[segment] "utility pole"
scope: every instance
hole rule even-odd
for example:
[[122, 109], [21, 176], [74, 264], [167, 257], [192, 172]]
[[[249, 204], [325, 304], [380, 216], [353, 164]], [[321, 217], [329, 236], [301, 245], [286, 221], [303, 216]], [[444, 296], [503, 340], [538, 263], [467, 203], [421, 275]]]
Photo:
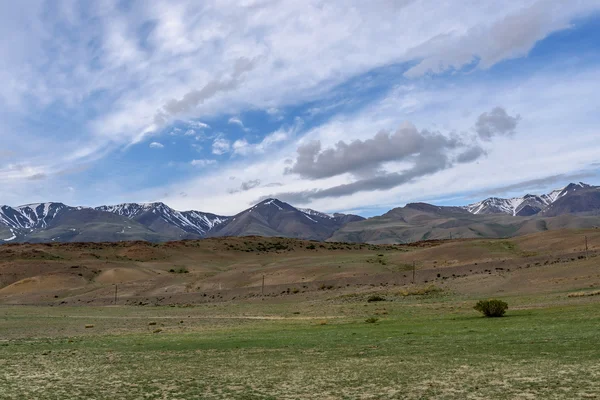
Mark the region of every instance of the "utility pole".
[[265, 279], [265, 275], [263, 275], [262, 278], [262, 284], [261, 291], [261, 295], [264, 295], [264, 289]]
[[117, 284], [115, 284], [115, 289], [114, 302], [115, 306], [117, 304], [118, 288]]
[[413, 269], [412, 273], [413, 272], [412, 281], [413, 285], [415, 282], [415, 273], [416, 265], [414, 260], [413, 262]]

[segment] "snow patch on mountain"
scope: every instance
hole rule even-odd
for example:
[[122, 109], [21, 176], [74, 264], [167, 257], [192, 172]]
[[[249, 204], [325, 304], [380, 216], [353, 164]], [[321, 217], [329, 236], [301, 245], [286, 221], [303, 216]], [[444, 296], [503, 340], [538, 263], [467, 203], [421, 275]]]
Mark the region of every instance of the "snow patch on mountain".
[[96, 210], [109, 212], [135, 220], [143, 217], [147, 213], [152, 213], [168, 223], [178, 227], [186, 232], [205, 236], [207, 232], [216, 226], [229, 220], [229, 217], [224, 217], [192, 210], [190, 211], [178, 211], [171, 208], [165, 204], [160, 202], [152, 203], [125, 203], [121, 204], [97, 207]]
[[473, 214], [506, 214], [515, 216], [519, 214], [525, 207], [529, 206], [529, 213], [536, 213], [544, 209], [571, 192], [584, 188], [589, 188], [593, 186], [581, 182], [570, 184], [566, 187], [554, 190], [546, 194], [538, 195], [528, 194], [524, 196], [505, 199], [503, 198], [492, 197], [476, 203], [465, 206], [464, 208]]
[[331, 219], [335, 218], [335, 216], [334, 215], [325, 213], [311, 209], [307, 208], [299, 208], [298, 210], [310, 216], [313, 216], [322, 218]]
[[14, 229], [33, 229], [46, 228], [51, 221], [62, 211], [69, 208], [69, 207], [61, 203], [40, 203], [30, 204], [14, 207], [6, 206], [0, 206], [0, 222]]
[[7, 242], [15, 240], [17, 237], [14, 231], [12, 230], [14, 229], [10, 229], [10, 231], [12, 235], [11, 237], [5, 239], [1, 239], [6, 242]]

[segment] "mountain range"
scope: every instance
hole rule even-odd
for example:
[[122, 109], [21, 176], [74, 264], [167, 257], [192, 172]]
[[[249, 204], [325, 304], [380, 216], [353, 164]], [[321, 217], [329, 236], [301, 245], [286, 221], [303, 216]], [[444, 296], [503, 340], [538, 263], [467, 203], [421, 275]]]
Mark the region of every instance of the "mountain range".
[[504, 198], [491, 197], [479, 202], [466, 206], [465, 209], [474, 214], [480, 215], [489, 214], [506, 214], [516, 216], [529, 216], [541, 213], [547, 216], [554, 216], [567, 213], [589, 211], [598, 207], [592, 204], [591, 207], [582, 205], [577, 207], [575, 204], [575, 198], [581, 199], [582, 197], [595, 196], [599, 193], [598, 188], [581, 182], [579, 183], [572, 183], [563, 188], [555, 190], [547, 194], [538, 195], [528, 194], [522, 197]]
[[232, 217], [218, 215], [196, 211], [177, 211], [162, 203], [130, 203], [92, 208], [84, 207], [73, 207], [60, 203], [46, 203], [32, 204], [16, 207], [0, 206], [0, 242], [92, 242], [136, 240], [159, 242], [221, 236], [277, 236], [316, 240], [324, 240], [348, 222], [364, 220], [360, 216], [344, 214], [331, 215], [308, 209], [301, 210], [275, 199], [268, 199]]
[[54, 202], [24, 205], [16, 207], [0, 206], [0, 243], [29, 242], [101, 242], [140, 240], [155, 242], [225, 236], [276, 236], [315, 240], [384, 243], [401, 243], [427, 239], [481, 237], [507, 237], [544, 230], [566, 228], [586, 228], [600, 226], [600, 187], [579, 182], [540, 196], [531, 194], [509, 199], [493, 197], [463, 207], [442, 207], [424, 203], [413, 203], [394, 209], [380, 216], [367, 219], [353, 214], [329, 214], [309, 209], [301, 209], [276, 199], [267, 199], [234, 216], [224, 216], [197, 211], [177, 211], [162, 203], [129, 203], [91, 208], [87, 207], [74, 207]]

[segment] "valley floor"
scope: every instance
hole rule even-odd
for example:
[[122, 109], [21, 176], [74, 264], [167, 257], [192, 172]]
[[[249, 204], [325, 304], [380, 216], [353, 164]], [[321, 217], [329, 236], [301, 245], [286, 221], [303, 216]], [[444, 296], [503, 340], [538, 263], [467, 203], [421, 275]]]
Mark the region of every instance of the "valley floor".
[[[275, 238], [231, 238], [152, 245], [143, 243], [0, 246], [0, 399], [12, 399], [481, 399], [600, 399], [600, 230], [550, 232], [511, 239], [428, 242], [402, 246], [321, 243]], [[483, 318], [472, 308], [479, 299], [501, 298], [510, 305], [505, 318]]]
[[[368, 297], [331, 294], [329, 298], [312, 301], [247, 304], [231, 302], [183, 307], [57, 307], [1, 306], [0, 311], [0, 399], [415, 399], [554, 399], [599, 398], [600, 388], [600, 296], [570, 296], [567, 292], [502, 297], [511, 306], [505, 318], [489, 319], [481, 317], [472, 308], [477, 298], [448, 292], [417, 290], [411, 292], [387, 291], [380, 293], [388, 301], [368, 302]], [[366, 323], [367, 318], [378, 318], [375, 323]]]

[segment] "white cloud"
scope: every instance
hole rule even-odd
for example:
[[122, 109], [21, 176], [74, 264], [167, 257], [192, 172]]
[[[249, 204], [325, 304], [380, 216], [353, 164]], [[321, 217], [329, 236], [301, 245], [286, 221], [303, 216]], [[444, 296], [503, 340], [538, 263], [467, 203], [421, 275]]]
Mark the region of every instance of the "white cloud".
[[183, 134], [186, 136], [192, 136], [196, 135], [196, 131], [193, 129], [189, 129]]
[[158, 142], [153, 142], [149, 144], [149, 147], [152, 148], [156, 149], [160, 149], [164, 148], [164, 145]]
[[254, 144], [249, 143], [246, 139], [241, 139], [237, 140], [233, 143], [232, 147], [234, 154], [242, 155], [259, 154], [263, 153], [277, 144], [283, 142], [287, 140], [291, 137], [292, 133], [289, 131], [279, 130], [268, 135], [264, 137], [264, 138], [261, 142]]
[[200, 129], [209, 129], [210, 127], [211, 126], [207, 124], [199, 121], [188, 121], [188, 125], [193, 128]]
[[194, 159], [196, 160], [192, 160], [190, 164], [193, 166], [198, 167], [204, 167], [217, 164], [216, 163], [216, 160], [208, 159]]
[[235, 124], [240, 126], [240, 127], [244, 128], [244, 125], [240, 118], [236, 117], [231, 117], [228, 121], [229, 124]]
[[[157, 0], [150, 5], [133, 3], [129, 12], [122, 12], [115, 1], [106, 0], [101, 7], [92, 7], [97, 14], [92, 25], [86, 26], [75, 8], [59, 5], [58, 21], [39, 21], [36, 13], [15, 13], [15, 7], [3, 4], [0, 15], [5, 15], [3, 22], [15, 22], [6, 28], [13, 38], [17, 27], [34, 26], [31, 30], [0, 50], [0, 60], [29, 60], [31, 67], [25, 70], [17, 62], [2, 69], [10, 78], [0, 91], [0, 97], [19, 105], [26, 94], [45, 105], [60, 100], [75, 105], [101, 89], [114, 95], [114, 101], [104, 104], [90, 133], [120, 143], [135, 141], [157, 128], [153, 117], [171, 99], [180, 99], [211, 82], [229, 82], [238, 59], [256, 60], [256, 64], [234, 90], [222, 92], [196, 107], [189, 108], [182, 117], [213, 115], [246, 107], [271, 109], [316, 98], [350, 77], [390, 63], [423, 59], [408, 75], [439, 69], [438, 65], [457, 67], [476, 58], [486, 68], [501, 60], [525, 54], [535, 42], [554, 30], [564, 28], [572, 19], [599, 5], [593, 1], [572, 2], [528, 0], [504, 3], [473, 2], [457, 11], [454, 3], [377, 1], [369, 5], [360, 1], [338, 1], [245, 3], [211, 0], [205, 2], [183, 1], [176, 3]], [[45, 25], [77, 29], [80, 37], [76, 42], [67, 36], [55, 38], [61, 41], [60, 53], [42, 47]], [[155, 22], [155, 28], [144, 39], [148, 46], [142, 47], [138, 34], [149, 20]], [[100, 42], [101, 46], [95, 53], [84, 46], [91, 42]], [[104, 69], [100, 75], [94, 67], [98, 59], [103, 62]], [[66, 69], [62, 60], [71, 60]]]
[[459, 69], [467, 64], [475, 63], [481, 68], [488, 68], [503, 60], [524, 56], [530, 51], [537, 42], [555, 31], [568, 28], [573, 17], [584, 13], [592, 9], [594, 5], [592, 1], [572, 3], [568, 10], [561, 8], [559, 1], [540, 1], [531, 2], [522, 2], [522, 7], [514, 9], [508, 8], [506, 14], [502, 17], [461, 29], [456, 29], [436, 36], [409, 51], [407, 56], [422, 60], [404, 74], [408, 77], [416, 77], [428, 72], [437, 73], [450, 69]]
[[212, 148], [212, 153], [216, 155], [222, 155], [229, 152], [231, 147], [231, 145], [230, 141], [224, 138], [220, 137], [219, 137], [213, 141]]
[[302, 128], [304, 123], [301, 118], [296, 118], [292, 126], [280, 129], [265, 136], [262, 141], [254, 144], [249, 143], [245, 138], [235, 141], [232, 146], [234, 154], [245, 156], [250, 155], [264, 154], [267, 151], [272, 151], [277, 146], [296, 137]]

